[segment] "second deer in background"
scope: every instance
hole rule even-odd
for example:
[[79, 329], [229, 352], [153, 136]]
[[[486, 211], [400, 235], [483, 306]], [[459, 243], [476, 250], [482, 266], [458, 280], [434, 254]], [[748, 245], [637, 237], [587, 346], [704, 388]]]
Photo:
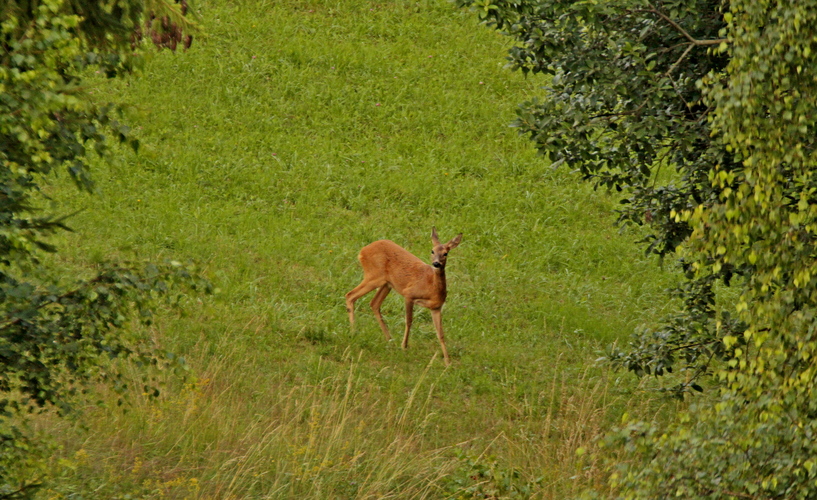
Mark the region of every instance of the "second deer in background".
[[373, 290], [379, 288], [370, 304], [373, 311], [387, 340], [391, 340], [391, 336], [380, 312], [381, 305], [392, 288], [405, 298], [406, 314], [406, 323], [402, 346], [405, 350], [408, 346], [408, 340], [413, 318], [413, 309], [415, 304], [429, 308], [443, 353], [446, 365], [451, 364], [444, 340], [441, 315], [441, 309], [446, 299], [446, 283], [445, 268], [448, 252], [459, 245], [463, 234], [458, 235], [446, 244], [441, 244], [436, 233], [436, 228], [432, 228], [431, 240], [433, 244], [431, 265], [426, 264], [420, 259], [390, 240], [378, 240], [364, 247], [357, 256], [364, 270], [363, 282], [346, 294], [346, 306], [349, 316], [350, 324], [354, 327], [354, 304], [356, 300]]

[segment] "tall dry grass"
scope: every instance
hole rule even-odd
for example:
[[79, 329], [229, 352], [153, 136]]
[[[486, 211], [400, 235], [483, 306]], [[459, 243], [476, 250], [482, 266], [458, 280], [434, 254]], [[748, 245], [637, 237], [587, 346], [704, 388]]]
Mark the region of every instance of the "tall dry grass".
[[[55, 466], [55, 479], [62, 477], [115, 498], [119, 491], [138, 492], [146, 498], [234, 499], [253, 498], [418, 498], [570, 498], [588, 487], [604, 488], [606, 473], [597, 456], [597, 443], [623, 405], [635, 410], [652, 404], [647, 397], [613, 395], [615, 378], [586, 369], [573, 379], [558, 371], [539, 401], [522, 401], [515, 410], [518, 418], [488, 440], [479, 429], [462, 429], [463, 440], [440, 446], [433, 437], [435, 424], [444, 417], [435, 410], [440, 373], [434, 374], [439, 361], [434, 355], [414, 384], [402, 396], [382, 389], [376, 377], [362, 375], [360, 355], [345, 351], [340, 368], [331, 361], [317, 360], [310, 375], [287, 373], [268, 377], [242, 372], [242, 366], [227, 364], [233, 356], [225, 339], [217, 348], [227, 356], [210, 357], [199, 378], [154, 401], [145, 395], [134, 398], [125, 411], [91, 407], [86, 410], [87, 440], [70, 442]], [[211, 346], [200, 346], [194, 364], [204, 361]], [[53, 428], [66, 425], [44, 417], [43, 428]], [[68, 498], [67, 492], [52, 487], [51, 498]], [[95, 433], [108, 436], [101, 441]]]
[[[290, 2], [202, 0], [197, 2], [208, 33], [185, 54], [156, 54], [141, 77], [124, 82], [99, 80], [95, 96], [130, 104], [143, 147], [137, 157], [123, 150], [114, 163], [96, 167], [97, 196], [77, 195], [64, 178], [55, 182], [52, 197], [65, 214], [80, 210], [58, 256], [74, 266], [89, 265], [112, 256], [153, 260], [190, 258], [200, 262], [222, 293], [180, 314], [156, 315], [155, 338], [167, 349], [187, 358], [197, 379], [184, 386], [169, 381], [158, 401], [134, 394], [125, 412], [117, 409], [115, 396], [102, 395], [108, 406], [89, 405], [80, 417], [85, 427], [44, 417], [39, 428], [58, 438], [63, 450], [54, 454], [51, 489], [53, 497], [143, 498], [451, 498], [506, 497], [563, 498], [603, 479], [603, 468], [593, 458], [594, 441], [627, 407], [641, 404], [633, 378], [614, 378], [592, 362], [602, 347], [664, 313], [663, 291], [672, 280], [633, 245], [636, 233], [618, 237], [611, 223], [617, 199], [576, 182], [568, 171], [552, 168], [509, 126], [517, 103], [538, 96], [540, 81], [501, 68], [509, 42], [445, 0], [294, 0]], [[342, 296], [360, 280], [357, 251], [375, 239], [390, 238], [420, 256], [428, 253], [430, 226], [448, 234], [464, 233], [464, 242], [449, 262], [449, 294], [444, 315], [452, 369], [428, 361], [440, 349], [427, 311], [419, 311], [409, 351], [384, 341], [372, 314], [363, 309], [358, 333], [350, 333]], [[394, 330], [402, 327], [403, 303], [393, 295], [384, 302], [384, 317]]]
[[[404, 399], [382, 400], [382, 390], [359, 375], [359, 360], [346, 351], [343, 361], [347, 368], [309, 384], [289, 375], [271, 383], [262, 377], [247, 379], [238, 366], [226, 367], [223, 358], [216, 358], [203, 372], [203, 376], [165, 399], [152, 400], [143, 394], [124, 412], [88, 408], [86, 423], [91, 427], [109, 425], [113, 417], [117, 432], [91, 449], [81, 444], [73, 451], [74, 463], [61, 463], [87, 476], [107, 476], [157, 496], [183, 498], [434, 498], [442, 488], [441, 483], [457, 463], [449, 447], [428, 447], [423, 438], [434, 415], [430, 404], [436, 385], [428, 377], [429, 368], [438, 361], [433, 358]], [[110, 462], [119, 462], [120, 471], [110, 470]]]

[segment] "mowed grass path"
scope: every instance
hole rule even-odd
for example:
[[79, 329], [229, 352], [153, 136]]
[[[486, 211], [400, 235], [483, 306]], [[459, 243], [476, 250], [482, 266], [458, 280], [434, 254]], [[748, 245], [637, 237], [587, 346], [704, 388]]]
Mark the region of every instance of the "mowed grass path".
[[[61, 212], [85, 208], [73, 221], [59, 258], [76, 269], [106, 258], [196, 260], [220, 290], [218, 296], [185, 299], [186, 315], [166, 311], [150, 330], [159, 345], [185, 356], [196, 379], [182, 387], [171, 380], [157, 403], [135, 395], [126, 413], [109, 406], [88, 406], [84, 418], [90, 429], [44, 420], [43, 430], [63, 436], [55, 495], [75, 491], [110, 497], [131, 493], [152, 498], [469, 498], [478, 490], [556, 499], [601, 480], [595, 460], [575, 454], [629, 410], [649, 418], [659, 405], [637, 390], [631, 375], [612, 373], [594, 362], [608, 343], [625, 341], [634, 327], [654, 323], [667, 306], [664, 291], [673, 280], [631, 242], [639, 237], [611, 226], [617, 197], [585, 187], [569, 172], [552, 168], [510, 127], [516, 103], [536, 96], [540, 81], [503, 69], [507, 41], [446, 1], [201, 1], [198, 5], [207, 33], [186, 53], [155, 55], [141, 77], [122, 82], [100, 82], [94, 96], [128, 102], [143, 145], [138, 156], [121, 150], [113, 164], [97, 167], [98, 194], [80, 196], [61, 178], [52, 190]], [[369, 295], [358, 302], [358, 330], [351, 333], [342, 297], [363, 278], [355, 255], [364, 244], [386, 237], [427, 260], [432, 224], [446, 241], [462, 231], [463, 243], [448, 258], [449, 296], [442, 315], [453, 366], [444, 368], [429, 313], [417, 310], [409, 351], [385, 341], [368, 307]], [[383, 306], [384, 317], [397, 337], [403, 329], [403, 300], [393, 292]]]

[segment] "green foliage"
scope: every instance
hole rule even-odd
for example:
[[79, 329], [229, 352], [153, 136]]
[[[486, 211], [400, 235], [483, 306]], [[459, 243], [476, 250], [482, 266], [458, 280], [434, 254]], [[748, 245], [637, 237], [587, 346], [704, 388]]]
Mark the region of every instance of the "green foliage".
[[[185, 315], [156, 315], [149, 332], [165, 349], [182, 354], [197, 377], [196, 384], [166, 384], [156, 401], [135, 393], [125, 414], [89, 404], [81, 415], [89, 430], [47, 414], [34, 417], [38, 427], [60, 438], [42, 496], [209, 498], [434, 498], [446, 495], [453, 474], [470, 487], [469, 466], [451, 452], [459, 447], [487, 467], [529, 489], [533, 498], [567, 498], [604, 477], [592, 458], [593, 443], [624, 411], [652, 417], [664, 403], [635, 387], [654, 381], [616, 376], [594, 362], [602, 345], [624, 337], [637, 324], [651, 324], [667, 310], [663, 290], [676, 278], [640, 254], [629, 238], [619, 238], [608, 217], [616, 199], [575, 182], [564, 170], [552, 169], [508, 124], [516, 103], [538, 92], [536, 82], [501, 68], [508, 40], [488, 30], [475, 29], [472, 17], [444, 0], [316, 0], [284, 2], [206, 0], [198, 3], [209, 34], [184, 55], [162, 51], [148, 61], [142, 78], [125, 80], [97, 77], [88, 84], [96, 99], [122, 102], [141, 119], [133, 131], [142, 143], [139, 154], [117, 144], [113, 162], [92, 162], [97, 195], [76, 194], [67, 175], [55, 180], [46, 192], [67, 213], [82, 208], [59, 243], [58, 260], [85, 267], [109, 255], [134, 255], [156, 261], [179, 254], [203, 263], [223, 291], [213, 300], [186, 302]], [[358, 331], [350, 332], [342, 296], [362, 278], [356, 256], [363, 245], [384, 237], [427, 259], [430, 226], [464, 232], [461, 255], [449, 265], [450, 285], [444, 318], [453, 367], [445, 370], [429, 314], [419, 313], [410, 350], [384, 340], [366, 302], [360, 305]], [[383, 316], [393, 330], [403, 327], [403, 302], [395, 295], [385, 301]], [[75, 474], [59, 466], [60, 461], [78, 463]], [[119, 396], [105, 392], [103, 400], [113, 407]]]
[[[705, 80], [713, 110], [713, 130], [723, 147], [742, 163], [738, 170], [719, 164], [710, 172], [711, 183], [722, 191], [718, 201], [710, 207], [684, 211], [676, 218], [689, 221], [694, 229], [686, 253], [700, 275], [711, 275], [726, 266], [752, 269], [734, 309], [747, 327], [741, 338], [725, 335], [722, 343], [734, 349], [727, 365], [717, 372], [723, 386], [716, 404], [694, 413], [678, 431], [653, 440], [655, 460], [643, 471], [629, 470], [621, 484], [632, 484], [644, 497], [660, 492], [705, 498], [813, 498], [817, 493], [814, 434], [817, 413], [814, 354], [817, 349], [815, 297], [817, 285], [814, 275], [815, 233], [817, 160], [814, 128], [817, 123], [817, 72], [812, 58], [817, 30], [817, 2], [781, 2], [761, 3], [733, 1], [726, 15], [730, 62], [724, 74], [709, 74]], [[667, 459], [669, 455], [682, 454], [679, 461]]]
[[[500, 3], [483, 9], [483, 16], [521, 41], [510, 57], [517, 68], [553, 73], [546, 102], [524, 106], [517, 124], [532, 135], [541, 151], [578, 169], [598, 184], [625, 190], [630, 194], [620, 220], [649, 223], [657, 233], [646, 241], [648, 252], [679, 255], [689, 282], [680, 289], [685, 308], [662, 330], [646, 333], [630, 354], [614, 353], [613, 357], [635, 372], [662, 375], [676, 364], [675, 351], [681, 352], [687, 373], [683, 386], [698, 390], [698, 375], [712, 371], [718, 384], [717, 395], [694, 406], [667, 430], [634, 423], [609, 438], [631, 454], [611, 479], [621, 498], [812, 498], [817, 495], [815, 374], [817, 273], [814, 268], [817, 223], [817, 156], [814, 131], [817, 124], [817, 75], [813, 58], [817, 36], [816, 2], [565, 2]], [[729, 285], [733, 276], [739, 277], [739, 296], [718, 313], [715, 283]], [[667, 162], [676, 173], [658, 175]]]
[[445, 486], [447, 493], [446, 498], [459, 500], [474, 499], [527, 499], [532, 497], [542, 479], [526, 480], [518, 469], [502, 466], [494, 457], [486, 456], [473, 457], [461, 451], [456, 455], [460, 466], [446, 479]]
[[[650, 2], [639, 0], [619, 0], [608, 2], [546, 1], [528, 0], [520, 2], [499, 0], [485, 3], [460, 1], [477, 9], [485, 21], [517, 40], [510, 52], [510, 66], [528, 73], [552, 75], [544, 89], [544, 98], [521, 104], [515, 126], [531, 137], [539, 151], [554, 162], [578, 171], [586, 181], [624, 194], [618, 220], [622, 224], [644, 225], [650, 230], [641, 242], [648, 254], [677, 257], [676, 248], [689, 238], [693, 227], [673, 214], [699, 206], [715, 204], [722, 189], [709, 181], [709, 172], [718, 164], [737, 170], [739, 164], [712, 136], [708, 118], [711, 111], [699, 83], [705, 75], [722, 71], [729, 59], [720, 51], [711, 49], [721, 44], [724, 22], [718, 12], [720, 2], [711, 0]], [[661, 327], [640, 333], [627, 352], [611, 351], [612, 360], [637, 374], [662, 375], [675, 372], [682, 376], [667, 389], [677, 396], [699, 386], [700, 376], [711, 373], [710, 364], [728, 354], [719, 342], [724, 334], [739, 335], [745, 326], [728, 315], [722, 315], [715, 288], [721, 284], [729, 286], [734, 276], [743, 276], [745, 269], [729, 265], [706, 277], [697, 276], [684, 258], [679, 261], [687, 280], [674, 291], [683, 307]]]
[[6, 395], [0, 402], [0, 416], [6, 417], [18, 412], [29, 412], [54, 404], [62, 414], [70, 411], [70, 399], [75, 391], [75, 383], [112, 377], [117, 389], [125, 390], [122, 377], [103, 369], [108, 367], [107, 360], [132, 359], [140, 365], [155, 366], [159, 361], [146, 339], [127, 330], [127, 323], [132, 311], [136, 312], [143, 323], [149, 323], [157, 296], [166, 295], [180, 284], [192, 283], [193, 287], [207, 289], [206, 283], [194, 278], [189, 269], [174, 261], [163, 266], [149, 265], [141, 269], [135, 266], [105, 265], [93, 278], [85, 280], [70, 288], [53, 285], [36, 287], [30, 282], [6, 282], [1, 290], [4, 322], [0, 325], [3, 335], [0, 339], [0, 354], [3, 360], [3, 371], [0, 375], [0, 389]]
[[[147, 323], [161, 296], [178, 297], [180, 286], [209, 290], [209, 285], [197, 276], [194, 268], [174, 262], [161, 265], [101, 264], [92, 276], [81, 279], [60, 279], [61, 270], [43, 264], [43, 252], [57, 251], [50, 239], [57, 232], [69, 230], [65, 217], [42, 213], [41, 205], [48, 200], [40, 189], [47, 175], [64, 168], [80, 190], [92, 191], [89, 160], [109, 153], [109, 136], [136, 149], [139, 142], [129, 137], [130, 129], [119, 121], [120, 110], [116, 105], [95, 103], [82, 83], [93, 70], [111, 77], [130, 72], [141, 49], [133, 34], [145, 6], [142, 1], [119, 2], [113, 7], [94, 1], [45, 0], [41, 2], [3, 2], [0, 29], [0, 171], [0, 391], [0, 492], [3, 498], [30, 497], [38, 481], [30, 479], [38, 459], [39, 445], [25, 433], [26, 414], [53, 408], [62, 415], [69, 412], [78, 394], [91, 382], [106, 381], [121, 392], [128, 388], [116, 360], [129, 360], [144, 368], [166, 364], [167, 359], [146, 338], [128, 327], [133, 315]], [[155, 392], [149, 385], [146, 370], [144, 391]]]

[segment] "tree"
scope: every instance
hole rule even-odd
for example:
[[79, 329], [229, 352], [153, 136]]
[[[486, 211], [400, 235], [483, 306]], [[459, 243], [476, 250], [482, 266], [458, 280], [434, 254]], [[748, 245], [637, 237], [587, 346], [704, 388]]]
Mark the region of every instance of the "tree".
[[99, 0], [13, 0], [0, 3], [0, 229], [0, 498], [29, 497], [38, 481], [16, 476], [21, 466], [35, 462], [25, 430], [18, 425], [29, 413], [54, 408], [63, 415], [70, 412], [75, 398], [90, 381], [106, 380], [118, 390], [127, 389], [118, 360], [132, 361], [146, 368], [169, 362], [140, 332], [128, 327], [134, 314], [143, 322], [148, 322], [160, 296], [176, 299], [185, 287], [209, 291], [209, 284], [198, 276], [193, 268], [176, 262], [149, 264], [108, 263], [99, 266], [95, 274], [73, 280], [42, 264], [41, 253], [57, 251], [47, 238], [55, 232], [69, 230], [66, 218], [44, 213], [39, 208], [45, 198], [39, 187], [45, 176], [65, 168], [80, 190], [93, 191], [89, 165], [94, 156], [106, 157], [111, 137], [136, 149], [139, 143], [130, 137], [129, 128], [120, 121], [121, 110], [115, 105], [92, 102], [82, 84], [87, 74], [95, 68], [114, 78], [131, 72], [147, 48], [142, 39], [145, 34], [158, 47], [188, 46], [193, 39], [183, 31], [194, 27], [184, 16], [188, 4], [129, 0], [112, 3]]
[[[512, 67], [551, 74], [544, 101], [523, 104], [517, 124], [551, 160], [576, 168], [588, 180], [626, 193], [620, 221], [647, 225], [652, 233], [644, 242], [648, 252], [678, 257], [687, 279], [679, 291], [684, 306], [662, 329], [639, 336], [631, 352], [613, 356], [634, 371], [661, 375], [679, 363], [688, 376], [675, 390], [695, 389], [701, 373], [712, 373], [716, 389], [714, 398], [699, 400], [669, 428], [661, 429], [636, 422], [609, 438], [633, 454], [610, 477], [615, 490], [622, 498], [812, 498], [817, 496], [815, 357], [817, 346], [817, 268], [817, 194], [815, 135], [817, 120], [817, 69], [812, 58], [817, 40], [817, 1], [796, 2], [731, 0], [727, 2], [620, 0], [606, 2], [552, 1], [510, 2], [489, 0], [478, 4], [484, 19], [520, 42], [511, 52]], [[720, 285], [736, 288], [733, 300], [726, 300], [717, 291]]]
[[[515, 124], [555, 166], [563, 165], [579, 172], [587, 182], [624, 193], [618, 222], [645, 226], [650, 230], [643, 241], [646, 253], [676, 257], [676, 248], [688, 239], [693, 229], [687, 220], [677, 220], [672, 214], [717, 201], [720, 190], [709, 182], [709, 171], [717, 164], [734, 171], [741, 167], [711, 135], [710, 107], [705, 101], [700, 81], [706, 74], [723, 72], [729, 58], [719, 49], [725, 24], [718, 10], [721, 2], [712, 0], [647, 2], [640, 0], [617, 0], [608, 2], [487, 0], [483, 2], [463, 0], [463, 4], [476, 7], [484, 21], [518, 41], [509, 53], [510, 67], [531, 74], [543, 73], [552, 76], [544, 88], [544, 98], [521, 104]], [[710, 371], [710, 361], [729, 355], [719, 339], [725, 332], [738, 336], [744, 326], [716, 304], [716, 284], [730, 284], [734, 276], [742, 276], [743, 270], [730, 265], [711, 275], [696, 276], [687, 259], [679, 259], [687, 280], [675, 292], [685, 306], [659, 329], [642, 333], [632, 343], [630, 352], [613, 352], [612, 358], [637, 374], [661, 375], [675, 371], [685, 376], [671, 390], [678, 395], [699, 388], [698, 380]]]

